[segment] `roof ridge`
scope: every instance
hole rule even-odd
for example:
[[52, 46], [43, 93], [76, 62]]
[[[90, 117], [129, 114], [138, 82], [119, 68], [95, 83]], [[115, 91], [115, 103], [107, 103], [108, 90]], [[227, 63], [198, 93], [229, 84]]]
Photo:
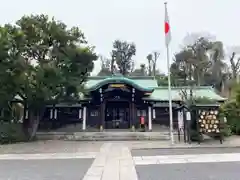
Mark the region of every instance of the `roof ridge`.
[[[194, 85], [193, 90], [196, 89], [214, 89], [213, 86], [195, 86]], [[171, 89], [189, 89], [192, 87], [188, 86], [172, 86]], [[159, 86], [154, 89], [168, 89], [168, 86]]]
[[132, 80], [141, 79], [151, 80], [155, 80], [155, 77], [153, 76], [117, 76], [111, 75], [113, 76], [90, 76], [86, 79], [93, 80], [107, 79], [112, 78], [124, 78]]
[[95, 89], [99, 88], [104, 85], [111, 83], [124, 83], [132, 85], [133, 87], [137, 89], [141, 89], [141, 91], [149, 91], [153, 92], [154, 88], [155, 87], [146, 87], [145, 85], [137, 83], [137, 82], [134, 81], [136, 80], [130, 79], [126, 77], [120, 76], [122, 77], [115, 76], [117, 77], [113, 76], [115, 77], [110, 77], [103, 79], [99, 79], [100, 81], [88, 88], [90, 91], [97, 90]]

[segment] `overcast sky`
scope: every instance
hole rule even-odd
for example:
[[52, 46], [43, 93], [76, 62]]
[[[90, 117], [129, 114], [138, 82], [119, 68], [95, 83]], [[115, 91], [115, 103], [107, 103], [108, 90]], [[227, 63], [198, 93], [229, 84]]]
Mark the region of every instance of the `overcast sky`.
[[[137, 54], [134, 58], [137, 65], [144, 62], [148, 53], [155, 50], [161, 52], [161, 58], [158, 63], [158, 67], [161, 71], [166, 72], [166, 58], [164, 36], [164, 0], [57, 0], [7, 0], [0, 0], [1, 4], [0, 9], [0, 23], [2, 24], [15, 21], [25, 14], [38, 13], [44, 13], [63, 21], [70, 26], [77, 25], [82, 29], [90, 44], [96, 46], [96, 52], [108, 57], [112, 47], [112, 42], [116, 39], [120, 39], [135, 43], [137, 48]], [[171, 55], [178, 50], [180, 45], [184, 37], [187, 33], [198, 32], [209, 32], [216, 36], [217, 39], [223, 41], [226, 46], [231, 46], [240, 45], [240, 26], [238, 18], [240, 14], [239, 8], [240, 6], [240, 1], [236, 0], [168, 0], [168, 6], [169, 16], [172, 34], [172, 39], [170, 49]], [[99, 63], [96, 63], [95, 72], [99, 71]]]

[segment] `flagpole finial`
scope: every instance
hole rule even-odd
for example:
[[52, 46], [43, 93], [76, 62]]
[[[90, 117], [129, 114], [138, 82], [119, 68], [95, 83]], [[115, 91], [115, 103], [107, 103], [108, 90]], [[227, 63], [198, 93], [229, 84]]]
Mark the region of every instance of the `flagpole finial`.
[[168, 2], [164, 2], [165, 6], [167, 3]]

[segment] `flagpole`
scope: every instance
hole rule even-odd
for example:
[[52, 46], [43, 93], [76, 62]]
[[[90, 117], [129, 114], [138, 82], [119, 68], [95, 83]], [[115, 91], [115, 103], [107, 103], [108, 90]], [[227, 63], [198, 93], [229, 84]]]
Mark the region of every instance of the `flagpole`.
[[[171, 86], [171, 81], [170, 66], [169, 48], [169, 44], [168, 43], [166, 47], [167, 57], [167, 61], [168, 77], [168, 93], [169, 99], [168, 97], [169, 101], [169, 113], [170, 129], [170, 136], [171, 144], [174, 144], [173, 126], [173, 118], [172, 105], [172, 101]], [[167, 10], [167, 2], [163, 3], [165, 4], [165, 10]]]

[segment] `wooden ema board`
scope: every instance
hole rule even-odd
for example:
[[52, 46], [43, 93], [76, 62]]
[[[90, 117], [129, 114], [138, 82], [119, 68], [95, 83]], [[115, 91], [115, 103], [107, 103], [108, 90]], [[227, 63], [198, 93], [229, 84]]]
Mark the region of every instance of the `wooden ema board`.
[[221, 145], [223, 139], [221, 131], [221, 123], [219, 117], [219, 111], [217, 110], [199, 110], [199, 119], [196, 121], [198, 121], [199, 133], [204, 134], [208, 134], [212, 136], [217, 137], [219, 138]]
[[203, 110], [199, 112], [199, 117], [198, 121], [199, 125], [199, 131], [202, 133], [220, 133], [220, 120], [218, 118], [218, 113], [220, 113], [216, 110], [211, 110], [209, 111]]

